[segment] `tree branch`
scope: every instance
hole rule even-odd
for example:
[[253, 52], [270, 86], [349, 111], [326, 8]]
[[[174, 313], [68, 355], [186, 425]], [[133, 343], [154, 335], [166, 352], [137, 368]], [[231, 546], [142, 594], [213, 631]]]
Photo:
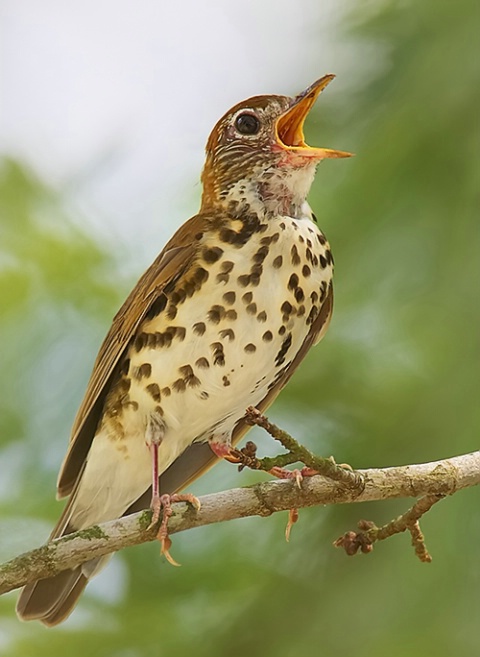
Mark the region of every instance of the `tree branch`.
[[[234, 489], [201, 497], [202, 508], [198, 511], [183, 502], [172, 505], [173, 514], [169, 521], [169, 533], [173, 534], [191, 528], [248, 516], [267, 516], [279, 511], [318, 505], [374, 501], [387, 499], [426, 496], [442, 497], [454, 493], [458, 490], [480, 484], [480, 451], [431, 463], [357, 471], [363, 479], [362, 490], [356, 490], [341, 483], [319, 475], [305, 478], [300, 489], [293, 480], [270, 481], [243, 488]], [[156, 529], [147, 530], [151, 517], [150, 511], [144, 511], [60, 538], [11, 560], [0, 567], [0, 594], [76, 566], [88, 560], [117, 551], [125, 547], [154, 540], [156, 536]], [[412, 538], [420, 530], [415, 524], [418, 520], [413, 512], [407, 521], [413, 527]], [[384, 528], [375, 528], [376, 532], [382, 532]]]

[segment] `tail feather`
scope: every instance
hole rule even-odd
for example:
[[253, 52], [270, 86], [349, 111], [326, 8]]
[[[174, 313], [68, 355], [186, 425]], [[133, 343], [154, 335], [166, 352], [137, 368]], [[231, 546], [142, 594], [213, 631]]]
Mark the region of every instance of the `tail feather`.
[[[17, 614], [23, 620], [40, 620], [47, 625], [55, 624], [54, 620], [62, 613], [57, 622], [65, 618], [72, 609], [76, 600], [85, 587], [88, 580], [82, 573], [80, 566], [72, 570], [64, 571], [50, 578], [41, 580], [26, 586], [22, 591], [17, 603]], [[78, 591], [75, 598], [71, 600], [71, 593]], [[67, 607], [66, 602], [71, 602]]]
[[99, 558], [93, 559], [74, 569], [64, 571], [52, 577], [40, 580], [24, 587], [19, 597], [16, 609], [18, 617], [23, 620], [39, 620], [47, 626], [53, 626], [65, 620], [73, 610], [88, 581], [104, 567], [109, 560], [111, 555], [107, 555]]
[[[54, 576], [26, 585], [22, 590], [18, 599], [16, 609], [18, 617], [23, 620], [39, 620], [47, 626], [52, 626], [58, 624], [68, 617], [73, 610], [90, 577], [98, 573], [109, 560], [110, 554], [104, 557], [96, 558], [75, 568], [61, 572]], [[78, 486], [71, 496], [50, 536], [49, 541], [72, 533], [77, 530], [70, 522], [76, 498]]]

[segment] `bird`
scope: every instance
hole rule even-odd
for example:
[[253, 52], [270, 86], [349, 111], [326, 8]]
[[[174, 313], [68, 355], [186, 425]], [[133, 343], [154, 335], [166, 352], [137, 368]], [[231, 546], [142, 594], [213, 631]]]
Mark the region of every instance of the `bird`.
[[[57, 498], [70, 498], [50, 538], [54, 539], [151, 506], [155, 522], [164, 511], [160, 538], [165, 556], [170, 559], [167, 521], [170, 503], [181, 498], [196, 504], [195, 496], [179, 493], [221, 458], [230, 458], [234, 446], [250, 428], [244, 416], [248, 406], [263, 411], [274, 401], [310, 348], [324, 336], [330, 321], [333, 304], [333, 259], [330, 246], [306, 200], [320, 161], [351, 156], [350, 152], [308, 146], [304, 136], [304, 122], [317, 98], [335, 76], [328, 73], [295, 97], [276, 95], [254, 96], [234, 106], [217, 122], [208, 139], [202, 177], [203, 191], [199, 212], [180, 227], [140, 279], [118, 312], [97, 356], [83, 401], [74, 422], [70, 442], [57, 482]], [[108, 555], [25, 586], [16, 605], [20, 620], [39, 620], [46, 626], [55, 626], [70, 615], [88, 581], [107, 563]]]

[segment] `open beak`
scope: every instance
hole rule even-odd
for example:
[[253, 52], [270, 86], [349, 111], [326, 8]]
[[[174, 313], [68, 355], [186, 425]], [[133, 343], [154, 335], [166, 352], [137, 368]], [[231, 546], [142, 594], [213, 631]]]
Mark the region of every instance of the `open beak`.
[[296, 97], [288, 110], [277, 119], [276, 128], [276, 137], [278, 145], [285, 150], [299, 155], [317, 159], [334, 158], [343, 158], [352, 156], [352, 153], [324, 148], [316, 148], [308, 146], [305, 142], [303, 128], [305, 120], [309, 112], [319, 95], [328, 84], [334, 79], [335, 75], [329, 74], [324, 76], [315, 82], [303, 92]]

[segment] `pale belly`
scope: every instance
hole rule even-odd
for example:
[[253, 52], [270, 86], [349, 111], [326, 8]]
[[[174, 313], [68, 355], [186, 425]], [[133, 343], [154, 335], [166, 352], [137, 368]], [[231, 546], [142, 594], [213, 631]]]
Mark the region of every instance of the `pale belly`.
[[[213, 252], [208, 254], [208, 259], [219, 258], [208, 264], [208, 278], [193, 296], [175, 304], [170, 302], [158, 316], [142, 325], [140, 334], [128, 353], [130, 363], [128, 371], [129, 389], [122, 409], [121, 432], [115, 419], [105, 422], [94, 439], [80, 487], [81, 497], [104, 496], [105, 518], [100, 518], [97, 509], [95, 523], [121, 513], [149, 487], [151, 480], [149, 443], [153, 440], [159, 441], [159, 466], [161, 474], [193, 441], [228, 441], [232, 430], [247, 408], [260, 402], [298, 352], [322, 304], [332, 277], [332, 259], [325, 238], [310, 220], [287, 218], [273, 222], [266, 231], [255, 236], [258, 245], [254, 250], [226, 245], [221, 254]], [[82, 525], [88, 524], [89, 512], [77, 510]], [[97, 492], [101, 478], [104, 492]], [[111, 467], [106, 471], [105, 459], [109, 460]]]

